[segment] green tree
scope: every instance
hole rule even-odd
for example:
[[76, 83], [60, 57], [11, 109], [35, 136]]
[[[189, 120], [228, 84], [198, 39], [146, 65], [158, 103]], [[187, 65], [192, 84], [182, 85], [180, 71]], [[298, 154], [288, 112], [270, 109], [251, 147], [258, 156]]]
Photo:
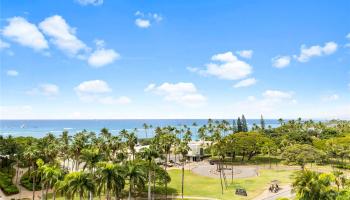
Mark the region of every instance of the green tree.
[[119, 180], [117, 179], [123, 179], [123, 176], [119, 173], [118, 168], [119, 167], [115, 164], [106, 162], [102, 162], [98, 164], [97, 175], [98, 188], [99, 194], [104, 187], [106, 190], [106, 198], [107, 200], [111, 200], [111, 192], [115, 187], [116, 189], [115, 182], [116, 184]]
[[321, 174], [317, 172], [307, 170], [303, 170], [301, 171], [296, 173], [295, 179], [292, 185], [293, 189], [296, 193], [299, 200], [334, 200], [336, 196], [336, 192], [333, 186], [332, 185], [334, 178], [331, 174]]
[[146, 176], [142, 166], [133, 161], [134, 162], [128, 162], [126, 165], [126, 172], [125, 176], [128, 178], [129, 182], [129, 191], [128, 200], [131, 200], [132, 198], [132, 194], [133, 190], [136, 186], [141, 187], [143, 187], [145, 184]]
[[148, 200], [151, 200], [151, 182], [152, 164], [155, 164], [155, 159], [159, 157], [160, 156], [158, 152], [152, 146], [149, 148], [145, 148], [141, 153], [141, 157], [147, 161], [148, 163]]
[[82, 171], [78, 171], [76, 172], [72, 172], [66, 175], [64, 179], [64, 185], [66, 185], [62, 187], [68, 188], [67, 189], [65, 193], [70, 195], [70, 196], [74, 197], [74, 196], [77, 192], [81, 200], [83, 200], [85, 192], [95, 192], [95, 185], [92, 174]]
[[243, 132], [243, 127], [240, 117], [238, 117], [237, 122], [237, 132]]
[[242, 131], [244, 132], [248, 132], [248, 127], [246, 119], [244, 115], [242, 115]]
[[265, 129], [265, 121], [263, 117], [263, 115], [261, 115], [260, 124], [261, 129], [264, 131]]
[[315, 162], [320, 159], [321, 155], [321, 152], [312, 146], [307, 144], [296, 144], [290, 146], [286, 148], [282, 155], [282, 156], [287, 164], [296, 164], [298, 165], [304, 170], [307, 163]]

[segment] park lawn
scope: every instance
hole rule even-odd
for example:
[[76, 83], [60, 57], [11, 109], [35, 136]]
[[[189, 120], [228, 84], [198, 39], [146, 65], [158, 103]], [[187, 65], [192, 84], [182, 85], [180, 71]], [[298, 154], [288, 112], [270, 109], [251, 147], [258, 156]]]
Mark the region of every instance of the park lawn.
[[[190, 171], [186, 170], [185, 173], [185, 177], [184, 196], [189, 196], [208, 197], [222, 199], [251, 199], [255, 197], [267, 189], [269, 185], [272, 180], [279, 180], [281, 183], [281, 185], [286, 184], [292, 182], [290, 177], [294, 172], [291, 170], [260, 170], [260, 174], [258, 177], [246, 178], [234, 179], [233, 184], [231, 184], [231, 179], [226, 180], [230, 185], [228, 189], [224, 189], [224, 195], [221, 195], [221, 190], [220, 179], [216, 178], [211, 178], [202, 176], [195, 174]], [[178, 196], [181, 192], [181, 170], [169, 170], [169, 173], [172, 179], [168, 187], [177, 192]], [[235, 188], [242, 188], [247, 189], [248, 197], [243, 197], [235, 195], [234, 192]]]
[[[221, 187], [219, 178], [213, 178], [202, 176], [195, 174], [188, 170], [185, 170], [185, 175], [184, 196], [203, 197], [207, 197], [220, 199], [227, 200], [245, 200], [252, 199], [260, 194], [267, 189], [269, 185], [272, 180], [278, 180], [281, 182], [280, 185], [284, 185], [291, 182], [291, 176], [294, 171], [292, 170], [274, 170], [267, 169], [265, 170], [260, 170], [258, 177], [234, 179], [233, 184], [231, 184], [231, 180], [227, 175], [227, 182], [229, 185], [228, 189], [224, 189], [224, 195], [221, 195]], [[168, 171], [168, 172], [171, 177], [171, 181], [168, 185], [168, 196], [181, 196], [181, 170], [177, 169], [173, 169]], [[242, 188], [247, 189], [248, 197], [244, 197], [235, 195], [234, 192], [236, 188]], [[157, 194], [161, 193], [164, 194], [164, 187], [157, 186]], [[65, 199], [59, 196], [55, 199], [60, 200]], [[98, 199], [95, 195], [94, 199]]]

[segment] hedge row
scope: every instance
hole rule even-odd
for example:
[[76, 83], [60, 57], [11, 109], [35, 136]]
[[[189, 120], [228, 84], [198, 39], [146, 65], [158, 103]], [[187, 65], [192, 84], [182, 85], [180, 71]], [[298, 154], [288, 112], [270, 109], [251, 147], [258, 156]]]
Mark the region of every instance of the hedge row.
[[12, 175], [9, 174], [4, 172], [0, 172], [0, 188], [4, 193], [6, 195], [11, 195], [19, 193], [19, 189], [12, 183]]
[[[27, 190], [32, 191], [33, 189], [33, 185], [32, 181], [33, 181], [31, 177], [29, 175], [28, 170], [21, 178], [20, 182], [22, 186], [26, 188]], [[35, 190], [38, 191], [36, 190], [41, 190], [40, 180], [36, 180]]]

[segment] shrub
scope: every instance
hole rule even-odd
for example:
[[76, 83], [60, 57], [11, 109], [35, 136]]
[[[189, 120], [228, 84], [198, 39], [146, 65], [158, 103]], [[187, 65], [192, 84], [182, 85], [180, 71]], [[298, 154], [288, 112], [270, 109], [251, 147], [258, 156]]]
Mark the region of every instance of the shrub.
[[[22, 186], [26, 188], [27, 190], [32, 191], [33, 187], [33, 181], [32, 177], [29, 176], [29, 172], [27, 171], [21, 178], [20, 182]], [[40, 180], [37, 178], [35, 186], [35, 190], [38, 191], [36, 190], [41, 190]]]
[[19, 189], [12, 183], [12, 175], [2, 172], [0, 172], [0, 188], [4, 193], [6, 195], [10, 195], [19, 193]]
[[350, 170], [350, 165], [342, 164], [338, 164], [340, 165], [335, 165], [336, 168], [342, 169], [346, 169]]

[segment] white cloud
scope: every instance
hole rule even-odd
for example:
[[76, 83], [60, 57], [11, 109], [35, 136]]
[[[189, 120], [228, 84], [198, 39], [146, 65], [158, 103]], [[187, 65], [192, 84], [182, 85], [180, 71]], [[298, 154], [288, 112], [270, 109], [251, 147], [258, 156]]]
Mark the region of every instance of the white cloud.
[[292, 92], [287, 92], [276, 90], [266, 90], [263, 94], [262, 93], [263, 97], [270, 99], [290, 99], [292, 98], [294, 93]]
[[[282, 115], [286, 115], [286, 112], [295, 109], [295, 105], [297, 105], [297, 101], [294, 98], [294, 92], [289, 92], [277, 90], [267, 90], [262, 93], [261, 97], [248, 96], [246, 100], [241, 101], [233, 103], [232, 111], [236, 113], [244, 113], [249, 116], [258, 116], [258, 114], [263, 114], [264, 116], [275, 117], [281, 117], [281, 112], [283, 111]], [[294, 115], [298, 115], [298, 113], [294, 112]]]
[[333, 54], [337, 49], [338, 45], [334, 42], [327, 42], [323, 47], [319, 45], [312, 46], [310, 47], [306, 47], [306, 45], [302, 45], [301, 47], [301, 51], [299, 56], [293, 56], [300, 62], [308, 62], [312, 57], [316, 57], [321, 56]]
[[106, 97], [99, 98], [99, 102], [103, 104], [113, 105], [114, 104], [129, 104], [131, 101], [129, 97], [123, 96], [117, 98], [113, 98], [113, 97], [108, 96]]
[[240, 57], [249, 59], [252, 58], [253, 55], [253, 51], [251, 50], [242, 50], [240, 51], [235, 52], [240, 56]]
[[57, 15], [52, 16], [47, 18], [39, 24], [39, 28], [43, 31], [43, 33], [51, 38], [50, 41], [55, 45], [61, 50], [67, 54], [73, 56], [77, 55], [79, 52], [88, 50], [88, 48], [85, 43], [78, 39], [76, 35], [76, 29], [69, 26], [66, 22], [62, 17], [58, 15]]
[[138, 27], [143, 28], [147, 28], [151, 26], [151, 24], [149, 20], [145, 19], [143, 19], [137, 18], [135, 21], [135, 23]]
[[159, 23], [163, 19], [161, 15], [156, 13], [148, 13], [146, 14], [140, 11], [137, 11], [134, 15], [138, 17], [135, 20], [135, 25], [139, 27], [140, 28], [148, 28], [154, 23]]
[[57, 96], [59, 93], [59, 87], [57, 85], [51, 84], [41, 84], [41, 85], [26, 92], [29, 95], [42, 95], [50, 97], [55, 96]]
[[48, 48], [48, 44], [42, 33], [39, 31], [36, 25], [29, 22], [24, 18], [20, 17], [15, 17], [8, 19], [9, 24], [3, 29], [2, 34], [6, 37], [24, 46], [26, 46], [34, 49], [35, 50], [41, 50], [46, 49]]
[[1, 39], [0, 40], [0, 50], [8, 48], [10, 48], [10, 44], [6, 42]]
[[20, 74], [15, 70], [9, 70], [5, 73], [9, 76], [17, 76]]
[[327, 95], [322, 97], [322, 99], [321, 97], [322, 101], [327, 102], [335, 101], [339, 99], [339, 95], [337, 94], [330, 94], [332, 95]]
[[256, 84], [257, 80], [254, 78], [247, 78], [249, 79], [245, 79], [237, 83], [233, 86], [235, 88], [246, 87]]
[[101, 5], [103, 4], [103, 0], [75, 0], [80, 4], [85, 6], [88, 5], [92, 5], [96, 6]]
[[81, 83], [76, 87], [74, 89], [77, 93], [82, 94], [93, 94], [106, 93], [111, 91], [111, 89], [107, 83], [105, 81], [101, 80], [92, 80], [90, 81], [86, 81]]
[[238, 59], [232, 52], [227, 52], [225, 53], [213, 55], [211, 59], [213, 61], [217, 61], [217, 63], [210, 63], [206, 65], [206, 69], [204, 70], [199, 70], [199, 74], [204, 75], [209, 75], [214, 76], [220, 79], [233, 80], [237, 80], [242, 79], [246, 77], [250, 74], [252, 73], [252, 67], [247, 63]]
[[112, 90], [106, 82], [102, 80], [92, 80], [90, 81], [86, 81], [81, 83], [76, 87], [74, 89], [80, 99], [81, 100], [85, 102], [95, 102], [103, 104], [111, 105], [120, 104], [129, 104], [131, 101], [129, 97], [123, 96], [118, 97], [106, 96], [106, 94], [111, 92]]
[[112, 63], [120, 57], [120, 55], [112, 49], [107, 49], [101, 48], [103, 49], [98, 49], [96, 50], [89, 56], [88, 61], [89, 65], [93, 66], [94, 67], [101, 67]]
[[291, 57], [289, 56], [279, 56], [272, 58], [272, 63], [274, 67], [279, 68], [283, 68], [289, 65], [291, 60]]
[[148, 85], [145, 91], [150, 92], [152, 92], [156, 94], [164, 97], [164, 100], [179, 103], [179, 104], [191, 107], [197, 107], [205, 104], [206, 102], [206, 97], [205, 97], [197, 91], [197, 89], [193, 83], [187, 83], [183, 82], [175, 83], [174, 84], [165, 82], [166, 83], [160, 84], [162, 85], [157, 86], [153, 84]]
[[148, 85], [144, 90], [146, 92], [148, 92], [152, 90], [156, 87], [156, 84], [152, 83]]

